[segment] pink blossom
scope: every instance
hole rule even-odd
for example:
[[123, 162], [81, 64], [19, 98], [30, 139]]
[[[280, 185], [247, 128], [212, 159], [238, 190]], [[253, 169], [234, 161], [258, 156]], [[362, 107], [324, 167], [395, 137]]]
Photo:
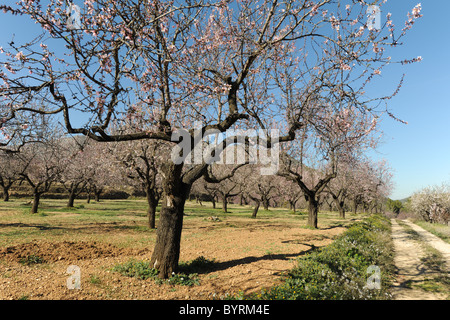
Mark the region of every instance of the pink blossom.
[[5, 63], [4, 66], [10, 73], [15, 74], [14, 68], [13, 70], [11, 66], [9, 63]]
[[413, 8], [412, 13], [415, 19], [416, 17], [416, 19], [422, 17], [422, 15], [420, 13], [422, 9], [421, 3], [418, 4]]
[[352, 69], [351, 68], [349, 65], [342, 62], [341, 61], [340, 68], [342, 70], [348, 71]]
[[22, 51], [21, 51], [15, 55], [15, 58], [18, 60], [24, 61], [26, 59]]
[[318, 5], [317, 4], [313, 6], [311, 10], [310, 15], [313, 16], [317, 14], [318, 9]]

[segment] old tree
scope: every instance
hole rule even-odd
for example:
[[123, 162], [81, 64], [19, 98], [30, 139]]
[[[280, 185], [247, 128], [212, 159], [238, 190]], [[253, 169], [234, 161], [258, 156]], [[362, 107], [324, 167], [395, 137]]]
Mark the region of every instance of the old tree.
[[[383, 67], [393, 62], [386, 53], [388, 48], [396, 46], [420, 14], [420, 6], [413, 8], [403, 29], [395, 31], [390, 16], [380, 28], [374, 28], [367, 20], [367, 4], [363, 1], [318, 0], [314, 1], [240, 0], [193, 0], [157, 1], [135, 0], [77, 0], [79, 10], [66, 11], [66, 2], [61, 0], [24, 0], [12, 5], [9, 1], [0, 5], [4, 13], [30, 17], [41, 32], [31, 39], [16, 39], [0, 49], [1, 80], [0, 107], [1, 149], [16, 148], [10, 141], [27, 116], [36, 113], [50, 117], [58, 117], [68, 134], [81, 134], [98, 141], [107, 142], [153, 139], [172, 142], [172, 133], [181, 128], [188, 130], [192, 143], [200, 140], [194, 136], [194, 122], [201, 123], [201, 131], [254, 128], [279, 130], [281, 143], [295, 140], [297, 131], [306, 132], [316, 124], [316, 110], [323, 108], [320, 117], [351, 113], [345, 120], [364, 118], [371, 123], [384, 112], [389, 112], [382, 102], [391, 97], [365, 97], [365, 89], [372, 79], [379, 76]], [[152, 262], [162, 278], [177, 270], [185, 201], [193, 182], [208, 173], [208, 163], [204, 159], [188, 166], [184, 162], [167, 161], [161, 165], [163, 198]], [[320, 131], [315, 130], [313, 139], [320, 140]], [[226, 141], [239, 141], [229, 134]], [[270, 136], [265, 136], [269, 146], [273, 146]], [[133, 120], [146, 126], [132, 125]], [[403, 60], [403, 64], [420, 59]], [[337, 134], [323, 133], [330, 137]], [[359, 116], [350, 116], [355, 111]]]

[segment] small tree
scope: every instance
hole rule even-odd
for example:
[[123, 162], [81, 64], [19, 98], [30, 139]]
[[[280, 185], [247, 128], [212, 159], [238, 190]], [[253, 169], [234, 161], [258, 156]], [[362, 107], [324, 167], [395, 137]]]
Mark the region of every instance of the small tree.
[[90, 171], [89, 164], [91, 160], [88, 154], [83, 152], [83, 149], [87, 142], [82, 136], [81, 139], [75, 138], [65, 138], [61, 140], [63, 161], [65, 164], [59, 180], [68, 193], [68, 198], [67, 207], [74, 207], [74, 201], [85, 188], [87, 185]]
[[319, 208], [319, 199], [320, 195], [338, 175], [343, 163], [347, 162], [350, 158], [358, 156], [362, 151], [375, 146], [377, 142], [372, 135], [376, 127], [377, 119], [360, 112], [352, 107], [336, 111], [333, 104], [328, 101], [316, 101], [315, 106], [312, 110], [315, 115], [315, 121], [304, 125], [299, 139], [287, 144], [282, 159], [282, 164], [279, 174], [297, 184], [302, 190], [308, 205], [308, 227], [318, 228], [317, 219]]
[[240, 185], [240, 188], [244, 197], [253, 201], [254, 205], [252, 216], [255, 219], [261, 205], [263, 206], [264, 210], [269, 210], [270, 202], [278, 195], [277, 191], [281, 186], [280, 182], [281, 180], [279, 176], [265, 175], [260, 175], [257, 173], [261, 171], [261, 166], [256, 164], [249, 164], [237, 173], [236, 178]]
[[21, 179], [23, 171], [26, 169], [28, 163], [20, 161], [19, 154], [15, 153], [8, 153], [0, 151], [0, 186], [3, 192], [3, 201], [9, 201], [10, 197], [9, 191], [14, 183]]
[[32, 189], [33, 195], [33, 199], [31, 213], [37, 213], [41, 196], [49, 191], [52, 184], [58, 181], [63, 170], [64, 166], [61, 157], [62, 152], [57, 138], [55, 138], [40, 142], [30, 143], [24, 146], [21, 152], [22, 161], [29, 163], [21, 174], [24, 180], [29, 184]]
[[147, 211], [149, 229], [156, 229], [156, 209], [162, 194], [160, 170], [162, 162], [167, 160], [163, 157], [168, 157], [169, 151], [167, 145], [160, 141], [151, 141], [141, 140], [139, 141], [131, 141], [119, 142], [111, 145], [109, 150], [111, 154], [117, 161], [124, 175], [132, 184], [137, 185], [145, 191], [148, 206]]

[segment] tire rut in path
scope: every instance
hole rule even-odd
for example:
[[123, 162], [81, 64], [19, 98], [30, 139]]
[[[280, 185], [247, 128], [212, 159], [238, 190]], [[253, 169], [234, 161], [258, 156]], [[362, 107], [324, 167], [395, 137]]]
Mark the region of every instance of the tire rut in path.
[[[446, 296], [438, 293], [428, 292], [414, 286], [414, 284], [422, 282], [425, 279], [437, 274], [436, 272], [427, 268], [421, 259], [426, 254], [420, 244], [412, 238], [408, 232], [393, 219], [391, 219], [392, 225], [392, 236], [394, 244], [395, 254], [395, 258], [394, 262], [397, 268], [397, 277], [392, 289], [393, 297], [394, 300], [441, 300], [446, 299]], [[450, 264], [450, 246], [442, 240], [409, 221], [404, 220], [404, 222], [420, 235], [421, 239], [441, 252], [444, 258], [447, 262], [447, 271]]]

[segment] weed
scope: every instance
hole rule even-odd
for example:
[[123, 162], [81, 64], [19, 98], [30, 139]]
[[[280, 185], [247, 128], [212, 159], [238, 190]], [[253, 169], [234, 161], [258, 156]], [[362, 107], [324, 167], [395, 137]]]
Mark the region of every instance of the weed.
[[145, 280], [149, 278], [155, 278], [157, 274], [157, 270], [150, 267], [150, 261], [137, 261], [134, 259], [132, 259], [124, 264], [120, 264], [112, 268], [112, 271], [118, 272], [123, 275], [130, 277], [139, 278], [137, 279]]
[[91, 283], [95, 285], [97, 285], [101, 284], [102, 281], [100, 279], [97, 275], [91, 275], [89, 281]]
[[36, 255], [28, 255], [28, 256], [19, 260], [19, 263], [26, 265], [40, 264], [45, 262], [46, 261], [42, 258]]
[[214, 267], [214, 260], [210, 260], [201, 256], [187, 263], [180, 263], [179, 267], [180, 273], [174, 273], [167, 279], [160, 279], [157, 277], [158, 271], [150, 266], [150, 261], [137, 261], [133, 259], [123, 264], [117, 265], [112, 268], [112, 271], [118, 272], [123, 275], [144, 280], [151, 278], [158, 284], [163, 284], [165, 283], [173, 285], [181, 285], [186, 286], [199, 285], [200, 283], [197, 272], [201, 272], [209, 270]]

